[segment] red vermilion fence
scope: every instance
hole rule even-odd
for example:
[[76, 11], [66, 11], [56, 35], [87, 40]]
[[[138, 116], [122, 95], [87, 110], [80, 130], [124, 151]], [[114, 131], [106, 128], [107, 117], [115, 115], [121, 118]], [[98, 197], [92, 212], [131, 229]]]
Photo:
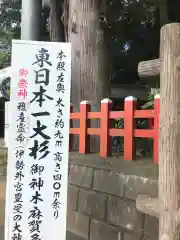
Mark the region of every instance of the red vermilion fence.
[[[127, 97], [124, 102], [124, 111], [111, 111], [112, 101], [108, 99], [101, 100], [101, 112], [91, 112], [91, 106], [89, 102], [85, 101], [80, 103], [80, 112], [73, 112], [73, 108], [71, 105], [70, 113], [70, 150], [71, 148], [73, 139], [72, 136], [75, 135], [79, 135], [79, 152], [83, 154], [89, 153], [90, 149], [90, 135], [96, 135], [100, 136], [100, 157], [108, 157], [111, 153], [111, 136], [124, 136], [124, 160], [134, 160], [136, 156], [135, 142], [135, 138], [139, 137], [142, 138], [150, 138], [154, 140], [154, 150], [153, 148], [154, 155], [153, 157], [154, 163], [158, 163], [158, 139], [159, 121], [160, 99], [159, 95], [156, 95], [154, 102], [154, 110], [136, 110], [136, 99], [132, 97]], [[154, 119], [154, 127], [151, 129], [135, 129], [135, 119], [141, 119], [139, 118]], [[112, 128], [112, 119], [119, 119], [124, 118], [124, 129], [120, 129]], [[90, 128], [89, 125], [91, 119], [100, 119], [100, 128]], [[80, 120], [80, 128], [73, 128], [73, 120]]]

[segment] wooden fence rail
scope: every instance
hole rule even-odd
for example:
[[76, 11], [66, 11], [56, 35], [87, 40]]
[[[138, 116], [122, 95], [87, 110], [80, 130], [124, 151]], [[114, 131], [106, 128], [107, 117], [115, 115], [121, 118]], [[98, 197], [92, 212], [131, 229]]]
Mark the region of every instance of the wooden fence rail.
[[[91, 104], [85, 100], [80, 103], [80, 112], [73, 112], [73, 108], [71, 105], [70, 114], [70, 150], [72, 149], [73, 135], [79, 135], [79, 153], [86, 154], [90, 152], [90, 135], [95, 135], [100, 136], [100, 156], [105, 157], [110, 156], [111, 152], [111, 143], [112, 145], [111, 137], [116, 136], [120, 136], [124, 137], [124, 160], [134, 160], [136, 155], [135, 138], [149, 138], [154, 140], [154, 150], [153, 148], [154, 155], [153, 157], [154, 163], [158, 163], [158, 142], [159, 120], [160, 98], [158, 94], [154, 101], [154, 109], [150, 110], [136, 110], [136, 104], [137, 100], [133, 97], [127, 97], [124, 102], [124, 111], [111, 111], [112, 105], [112, 101], [108, 99], [101, 100], [101, 112], [91, 112]], [[154, 127], [151, 129], [136, 129], [135, 123], [135, 119], [154, 119]], [[112, 128], [112, 119], [120, 119], [122, 118], [124, 119], [124, 129]], [[100, 128], [90, 128], [90, 119], [100, 119]], [[73, 120], [79, 120], [79, 128], [73, 128]]]

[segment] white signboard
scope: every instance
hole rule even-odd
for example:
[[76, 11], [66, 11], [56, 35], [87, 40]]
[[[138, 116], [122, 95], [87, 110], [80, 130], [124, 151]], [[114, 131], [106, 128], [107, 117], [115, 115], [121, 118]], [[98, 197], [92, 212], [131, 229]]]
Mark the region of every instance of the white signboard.
[[12, 41], [12, 66], [11, 71], [12, 75], [10, 104], [9, 109], [11, 113], [11, 120], [9, 124], [8, 172], [6, 203], [6, 224], [5, 229], [6, 240], [65, 240], [66, 236], [66, 219], [67, 197], [68, 169], [69, 135], [70, 99], [71, 55], [71, 45], [68, 43], [56, 43], [25, 41]]

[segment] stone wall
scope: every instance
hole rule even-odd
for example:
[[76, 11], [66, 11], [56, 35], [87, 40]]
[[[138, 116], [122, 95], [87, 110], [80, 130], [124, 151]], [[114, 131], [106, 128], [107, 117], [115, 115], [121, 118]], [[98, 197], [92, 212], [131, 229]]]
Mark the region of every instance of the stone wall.
[[[152, 160], [144, 159], [140, 161], [128, 162], [120, 158], [115, 157], [103, 159], [96, 155], [88, 155], [84, 156], [79, 154], [70, 153], [69, 174], [68, 197], [67, 224], [67, 240], [153, 240], [158, 240], [158, 221], [157, 219], [141, 213], [136, 210], [135, 201], [138, 194], [146, 194], [152, 196], [157, 196], [157, 166], [152, 164]], [[5, 195], [5, 180], [3, 176], [0, 176], [0, 239], [3, 240], [4, 215], [5, 203], [4, 199]]]
[[157, 196], [157, 166], [153, 165], [151, 160], [145, 159], [140, 161], [130, 162], [125, 161], [119, 158], [111, 158], [103, 159], [96, 155], [83, 156], [78, 154], [70, 154], [69, 175], [68, 197], [67, 232], [67, 240], [153, 240], [158, 239], [158, 221], [157, 219], [141, 213], [136, 210], [135, 201], [138, 194], [147, 194], [151, 196]]

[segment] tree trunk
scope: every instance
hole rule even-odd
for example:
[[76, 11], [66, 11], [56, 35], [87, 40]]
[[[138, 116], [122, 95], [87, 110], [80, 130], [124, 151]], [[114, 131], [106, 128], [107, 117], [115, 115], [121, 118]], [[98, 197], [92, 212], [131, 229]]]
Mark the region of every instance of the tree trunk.
[[[107, 70], [108, 68], [108, 63], [106, 57], [107, 56], [106, 51], [104, 44], [104, 38], [103, 33], [100, 27], [100, 7], [99, 0], [69, 0], [69, 21], [68, 28], [69, 40], [72, 44], [72, 86], [71, 99], [75, 111], [79, 111], [79, 105], [82, 100], [87, 100], [92, 102], [92, 111], [100, 111], [100, 103], [102, 99], [110, 96], [110, 83]], [[99, 151], [99, 148], [97, 138], [94, 138], [91, 142], [91, 149], [94, 151]], [[93, 124], [93, 128], [98, 125], [97, 121]]]
[[51, 41], [56, 42], [64, 42], [65, 40], [64, 25], [62, 21], [62, 14], [63, 10], [62, 7], [61, 0], [50, 0], [50, 10], [49, 23], [49, 27], [50, 37]]
[[69, 0], [64, 0], [64, 15], [63, 13], [64, 17], [64, 25], [65, 39], [66, 43], [68, 40], [68, 26], [69, 12], [68, 13], [69, 6], [68, 8], [69, 4]]

